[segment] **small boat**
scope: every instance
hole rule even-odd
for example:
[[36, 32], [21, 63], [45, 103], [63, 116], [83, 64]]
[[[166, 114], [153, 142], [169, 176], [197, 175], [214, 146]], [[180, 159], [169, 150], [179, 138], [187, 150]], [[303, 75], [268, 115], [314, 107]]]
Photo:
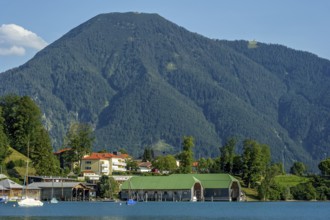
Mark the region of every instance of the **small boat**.
[[54, 197], [53, 197], [50, 202], [50, 203], [54, 204], [58, 203], [58, 200]]
[[54, 204], [58, 203], [58, 201], [54, 196], [54, 180], [52, 180], [52, 191], [51, 195], [52, 193], [52, 198], [50, 202], [50, 203]]
[[39, 200], [37, 200], [33, 198], [28, 198], [28, 197], [24, 199], [23, 199], [18, 202], [18, 205], [22, 207], [38, 207], [43, 206], [43, 202], [42, 202]]
[[126, 201], [126, 205], [134, 205], [138, 202], [132, 199], [130, 199]]

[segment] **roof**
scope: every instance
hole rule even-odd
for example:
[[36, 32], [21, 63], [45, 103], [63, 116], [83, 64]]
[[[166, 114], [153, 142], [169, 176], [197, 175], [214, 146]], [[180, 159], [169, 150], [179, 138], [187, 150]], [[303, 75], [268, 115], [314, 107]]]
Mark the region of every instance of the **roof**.
[[83, 183], [79, 182], [35, 182], [30, 184], [29, 183], [28, 188], [32, 187], [30, 188], [73, 188], [79, 185], [83, 185], [81, 186], [85, 187], [87, 186]]
[[54, 152], [55, 155], [63, 153], [67, 151], [70, 151], [72, 149], [70, 148], [63, 148], [65, 149], [61, 149], [56, 152]]
[[1, 185], [0, 186], [0, 191], [3, 190], [8, 190], [8, 189]]
[[180, 175], [193, 176], [198, 179], [202, 182], [203, 188], [229, 188], [233, 181], [234, 182], [238, 182], [239, 184], [239, 181], [232, 176], [228, 174], [174, 174], [174, 176], [176, 175]]
[[233, 182], [237, 182], [239, 185], [239, 181], [230, 175], [228, 174], [175, 174], [168, 176], [149, 176], [133, 177], [128, 181], [124, 182], [121, 188], [125, 190], [132, 189], [141, 190], [145, 189], [158, 190], [191, 189], [195, 183], [199, 182], [205, 188], [229, 188]]
[[21, 189], [23, 188], [22, 185], [20, 185], [16, 183], [9, 179], [5, 179], [5, 180], [0, 181], [0, 185], [1, 185], [6, 188], [9, 189]]
[[129, 155], [125, 154], [118, 155], [110, 153], [91, 153], [91, 154], [86, 156], [81, 160], [98, 160], [105, 159], [118, 158], [122, 158], [124, 159], [128, 157], [128, 156]]
[[174, 176], [170, 175], [172, 176], [148, 176], [134, 177], [130, 178], [130, 180], [123, 183], [122, 188], [123, 189], [141, 189], [139, 190], [146, 189], [150, 189], [154, 190], [165, 189], [169, 190], [170, 189], [191, 189], [198, 180], [194, 179], [193, 177], [179, 176]]
[[139, 168], [140, 167], [144, 167], [148, 168], [152, 167], [152, 163], [148, 161], [146, 162], [142, 162], [138, 163]]
[[32, 181], [30, 180], [28, 181], [31, 182], [41, 182], [45, 181], [48, 182], [55, 181], [53, 182], [60, 181], [73, 182], [76, 180], [73, 178], [64, 177], [56, 176], [34, 176], [28, 175], [29, 179], [33, 179]]

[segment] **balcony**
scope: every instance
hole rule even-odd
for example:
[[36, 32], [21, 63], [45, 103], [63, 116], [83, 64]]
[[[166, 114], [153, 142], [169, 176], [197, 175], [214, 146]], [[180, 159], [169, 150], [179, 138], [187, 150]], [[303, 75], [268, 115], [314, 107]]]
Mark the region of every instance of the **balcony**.
[[121, 166], [117, 167], [119, 166], [113, 166], [112, 169], [112, 171], [124, 171], [122, 172], [127, 171], [125, 167]]
[[111, 164], [114, 166], [121, 166], [126, 167], [126, 162], [121, 162], [115, 161]]

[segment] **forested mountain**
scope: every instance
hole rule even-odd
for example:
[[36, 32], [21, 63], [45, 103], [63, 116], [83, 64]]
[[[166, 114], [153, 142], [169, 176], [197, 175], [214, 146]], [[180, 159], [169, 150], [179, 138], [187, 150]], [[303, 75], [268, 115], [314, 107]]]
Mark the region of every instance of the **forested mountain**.
[[145, 147], [153, 145], [166, 152], [173, 153], [180, 151], [183, 135], [195, 136], [195, 156], [219, 156], [219, 149], [229, 137], [235, 137], [240, 141], [247, 138], [255, 139], [270, 146], [274, 161], [280, 161], [284, 158], [286, 166], [291, 166], [294, 160], [302, 161], [313, 167], [330, 152], [330, 61], [318, 57], [310, 53], [293, 50], [279, 45], [270, 45], [257, 42], [213, 40], [188, 31], [156, 14], [124, 13], [110, 13], [97, 16], [75, 28], [41, 51], [32, 59], [22, 66], [0, 74], [0, 96], [11, 93], [31, 96], [40, 106], [44, 114], [44, 122], [52, 137], [55, 149], [62, 145], [64, 135], [71, 121], [75, 120], [92, 123], [96, 134], [95, 150], [105, 149], [110, 150], [125, 148], [135, 156], [141, 155]]

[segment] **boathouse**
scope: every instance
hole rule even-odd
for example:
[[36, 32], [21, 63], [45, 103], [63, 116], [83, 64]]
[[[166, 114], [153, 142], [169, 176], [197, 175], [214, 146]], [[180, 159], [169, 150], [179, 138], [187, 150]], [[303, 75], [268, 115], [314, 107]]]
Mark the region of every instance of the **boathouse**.
[[40, 199], [46, 201], [50, 201], [54, 196], [57, 200], [66, 201], [88, 201], [95, 197], [95, 190], [91, 187], [88, 186], [83, 183], [77, 182], [36, 182], [29, 184], [28, 188], [39, 188], [41, 191]]
[[169, 176], [146, 176], [132, 177], [121, 185], [120, 199], [125, 200], [132, 198], [141, 201], [240, 201], [241, 187], [239, 181], [230, 175], [228, 174], [174, 174]]
[[22, 194], [23, 186], [18, 184], [13, 181], [9, 179], [5, 179], [0, 181], [1, 191], [1, 193], [4, 195], [1, 197], [5, 197], [8, 200], [12, 201], [16, 201], [16, 200], [21, 198], [22, 196]]

